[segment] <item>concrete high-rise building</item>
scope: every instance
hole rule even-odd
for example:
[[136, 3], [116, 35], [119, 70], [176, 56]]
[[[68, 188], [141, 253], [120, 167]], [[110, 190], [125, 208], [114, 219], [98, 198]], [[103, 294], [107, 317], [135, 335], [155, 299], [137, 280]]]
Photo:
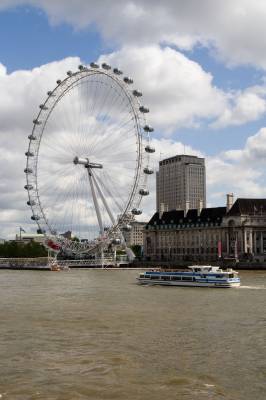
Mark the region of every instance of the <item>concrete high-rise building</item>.
[[156, 174], [156, 201], [157, 211], [163, 212], [178, 209], [183, 210], [205, 208], [206, 206], [206, 184], [205, 159], [189, 155], [176, 155], [176, 156], [163, 160], [159, 162], [159, 170]]

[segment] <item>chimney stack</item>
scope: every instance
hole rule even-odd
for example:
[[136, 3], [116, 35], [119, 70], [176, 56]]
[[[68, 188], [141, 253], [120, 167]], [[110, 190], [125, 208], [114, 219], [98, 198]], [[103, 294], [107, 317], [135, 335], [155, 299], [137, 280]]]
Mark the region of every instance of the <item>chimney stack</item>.
[[226, 195], [227, 197], [226, 210], [228, 213], [231, 208], [234, 202], [234, 194], [232, 193], [230, 193]]
[[163, 214], [165, 210], [165, 204], [164, 203], [160, 203], [159, 214], [159, 218], [161, 219]]
[[186, 201], [185, 206], [185, 218], [190, 208], [190, 201]]
[[201, 198], [199, 201], [197, 213], [199, 217], [200, 216], [203, 206], [203, 201]]

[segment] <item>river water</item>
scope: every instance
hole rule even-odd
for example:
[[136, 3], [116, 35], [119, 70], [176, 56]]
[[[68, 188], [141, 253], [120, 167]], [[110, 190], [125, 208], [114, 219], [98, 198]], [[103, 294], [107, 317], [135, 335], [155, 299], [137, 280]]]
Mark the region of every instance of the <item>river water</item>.
[[235, 289], [186, 288], [139, 286], [135, 282], [138, 271], [96, 270], [75, 270], [58, 272], [24, 271], [1, 271], [0, 278], [0, 398], [4, 400], [76, 400], [85, 399], [162, 400], [206, 400], [266, 400], [266, 272], [240, 272], [242, 287]]

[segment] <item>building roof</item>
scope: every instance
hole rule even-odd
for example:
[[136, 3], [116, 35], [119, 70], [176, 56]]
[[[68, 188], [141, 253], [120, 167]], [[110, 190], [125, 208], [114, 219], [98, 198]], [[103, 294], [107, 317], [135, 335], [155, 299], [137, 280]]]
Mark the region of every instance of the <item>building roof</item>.
[[226, 207], [217, 207], [213, 208], [203, 208], [198, 216], [198, 209], [192, 209], [188, 210], [186, 217], [183, 210], [174, 210], [168, 211], [163, 213], [161, 219], [159, 218], [159, 214], [160, 213], [156, 212], [148, 223], [147, 225], [151, 226], [170, 225], [172, 224], [177, 225], [181, 224], [186, 226], [190, 226], [193, 224], [214, 223], [220, 225], [222, 221], [222, 219], [226, 214]]
[[227, 214], [228, 216], [243, 215], [257, 215], [266, 214], [266, 199], [258, 199], [242, 198], [238, 198], [233, 205]]
[[159, 165], [164, 165], [172, 162], [183, 161], [183, 162], [186, 161], [190, 163], [204, 164], [205, 159], [201, 157], [198, 157], [194, 155], [189, 155], [181, 154], [179, 155], [173, 156], [165, 159], [159, 162]]

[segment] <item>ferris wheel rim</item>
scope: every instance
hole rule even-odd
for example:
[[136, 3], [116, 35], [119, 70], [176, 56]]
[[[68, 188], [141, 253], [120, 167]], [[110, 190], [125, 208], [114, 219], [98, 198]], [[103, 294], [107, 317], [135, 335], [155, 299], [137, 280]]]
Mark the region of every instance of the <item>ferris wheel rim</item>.
[[[40, 106], [40, 110], [35, 120], [31, 135], [29, 137], [29, 142], [27, 154], [26, 174], [28, 197], [28, 202], [32, 210], [33, 216], [38, 216], [36, 210], [40, 211], [45, 225], [49, 230], [49, 235], [52, 234], [52, 227], [42, 207], [42, 202], [40, 198], [38, 183], [38, 170], [39, 154], [42, 138], [45, 132], [46, 125], [57, 104], [64, 98], [64, 96], [80, 82], [89, 76], [104, 76], [113, 80], [121, 89], [127, 98], [135, 119], [138, 144], [138, 150], [137, 165], [135, 171], [132, 188], [126, 206], [122, 215], [122, 220], [130, 208], [138, 210], [143, 194], [136, 192], [140, 187], [140, 181], [143, 174], [142, 170], [143, 158], [143, 145], [142, 143], [144, 134], [149, 148], [149, 130], [144, 132], [144, 128], [146, 122], [144, 114], [147, 109], [140, 104], [139, 97], [133, 92], [141, 93], [136, 90], [129, 91], [128, 86], [131, 78], [126, 78], [128, 81], [120, 79], [120, 74], [116, 75], [108, 70], [85, 68], [77, 72], [69, 74], [63, 81], [57, 81], [57, 85], [48, 95], [44, 103]], [[29, 166], [32, 165], [31, 161], [32, 153], [31, 155], [32, 142], [36, 139], [37, 149], [37, 153], [33, 155], [34, 159], [34, 179], [32, 180]], [[77, 246], [73, 241], [70, 246], [69, 240], [56, 237], [65, 247], [77, 247], [85, 252], [88, 248], [87, 244]], [[110, 229], [110, 235], [119, 227], [119, 222]], [[44, 230], [38, 218], [34, 218], [40, 230]], [[100, 243], [90, 244], [90, 249], [95, 249]], [[33, 181], [35, 183], [33, 196], [31, 187]], [[146, 177], [144, 173], [145, 178], [141, 184], [146, 186]]]

